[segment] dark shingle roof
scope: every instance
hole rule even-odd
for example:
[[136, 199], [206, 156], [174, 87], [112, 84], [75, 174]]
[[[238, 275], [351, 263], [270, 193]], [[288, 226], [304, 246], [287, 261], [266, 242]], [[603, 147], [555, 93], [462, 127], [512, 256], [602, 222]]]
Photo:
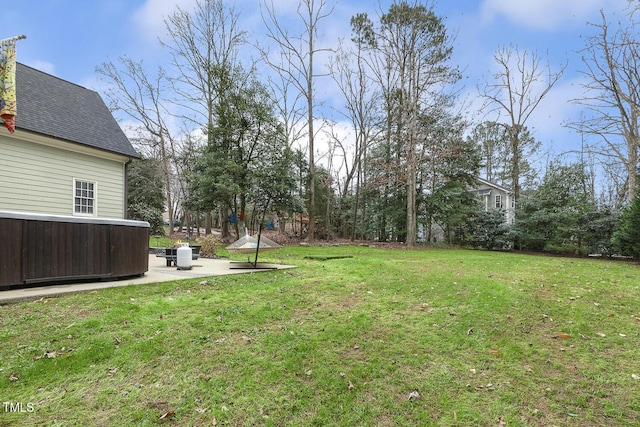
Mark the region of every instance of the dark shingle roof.
[[16, 128], [62, 139], [79, 144], [133, 157], [139, 156], [98, 93], [27, 66], [18, 62], [16, 70], [16, 99], [17, 105]]

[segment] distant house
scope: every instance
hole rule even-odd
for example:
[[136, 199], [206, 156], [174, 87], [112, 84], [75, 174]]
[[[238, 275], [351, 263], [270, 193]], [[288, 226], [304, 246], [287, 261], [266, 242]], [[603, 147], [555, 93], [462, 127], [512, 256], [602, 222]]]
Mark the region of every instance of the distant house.
[[515, 199], [512, 191], [501, 186], [481, 178], [477, 178], [478, 185], [474, 188], [471, 191], [480, 197], [484, 205], [485, 211], [495, 210], [503, 211], [506, 224], [513, 224], [515, 220]]
[[18, 63], [16, 69], [16, 87], [17, 115], [13, 134], [0, 127], [0, 195], [0, 288], [17, 284], [88, 279], [107, 279], [143, 274], [148, 268], [148, 222], [126, 221], [127, 163], [139, 156], [97, 92]]

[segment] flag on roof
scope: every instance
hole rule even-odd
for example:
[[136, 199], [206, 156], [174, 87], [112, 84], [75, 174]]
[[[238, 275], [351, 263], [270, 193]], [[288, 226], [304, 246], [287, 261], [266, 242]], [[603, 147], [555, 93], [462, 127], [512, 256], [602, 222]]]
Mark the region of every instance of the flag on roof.
[[16, 66], [16, 38], [0, 41], [0, 116], [4, 122], [5, 127], [9, 130], [10, 133], [14, 133], [15, 127], [15, 117], [17, 112], [16, 105], [16, 86], [15, 82]]

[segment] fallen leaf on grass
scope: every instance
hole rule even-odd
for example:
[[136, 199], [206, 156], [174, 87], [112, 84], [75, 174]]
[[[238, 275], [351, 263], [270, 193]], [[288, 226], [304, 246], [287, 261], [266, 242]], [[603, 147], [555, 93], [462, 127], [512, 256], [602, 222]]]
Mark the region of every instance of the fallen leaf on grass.
[[498, 355], [502, 352], [498, 349], [490, 349], [490, 352], [495, 355]]
[[171, 418], [171, 417], [175, 416], [175, 411], [170, 410], [161, 415], [160, 418], [161, 419]]
[[602, 333], [596, 333], [597, 336], [602, 337], [606, 337], [606, 334]]
[[45, 357], [49, 359], [51, 359], [55, 358], [59, 356], [63, 356], [66, 354], [62, 352], [52, 351], [54, 352], [45, 352], [43, 355], [39, 356], [35, 356], [34, 359], [37, 360], [42, 358]]
[[348, 383], [348, 389], [350, 390], [355, 388], [354, 384], [350, 381]]
[[421, 398], [420, 394], [416, 391], [411, 391], [413, 392], [409, 393], [408, 400], [412, 401], [421, 399]]
[[14, 382], [18, 380], [19, 378], [17, 374], [14, 373], [13, 372], [9, 378], [9, 381]]
[[493, 391], [495, 390], [495, 386], [491, 383], [489, 383], [485, 386], [483, 385], [479, 385], [474, 388], [479, 391], [485, 390], [489, 391]]
[[111, 376], [115, 375], [118, 371], [118, 368], [110, 368], [108, 372], [107, 376]]
[[640, 376], [636, 375], [637, 374], [633, 374], [631, 375], [632, 379], [636, 380], [640, 380]]
[[560, 333], [553, 337], [553, 338], [568, 339], [572, 336], [566, 333]]
[[506, 420], [505, 422], [503, 416], [499, 417], [497, 421], [497, 425], [500, 427], [502, 427], [506, 426]]

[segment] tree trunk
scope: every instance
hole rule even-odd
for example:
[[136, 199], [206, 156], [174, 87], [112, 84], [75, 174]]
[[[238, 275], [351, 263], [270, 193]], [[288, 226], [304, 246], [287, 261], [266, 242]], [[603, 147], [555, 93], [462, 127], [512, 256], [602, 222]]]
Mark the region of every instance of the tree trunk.
[[230, 240], [232, 236], [229, 227], [229, 213], [227, 208], [220, 207], [220, 212], [221, 234], [221, 239], [226, 242]]
[[510, 131], [511, 143], [512, 156], [513, 156], [511, 168], [512, 168], [512, 188], [514, 200], [517, 202], [520, 196], [520, 152], [519, 135], [519, 131], [516, 126], [512, 126]]
[[212, 224], [213, 220], [212, 219], [212, 215], [211, 211], [210, 211], [205, 214], [205, 235], [210, 234], [212, 234], [212, 230], [213, 226]]
[[408, 166], [409, 169], [407, 177], [407, 213], [406, 236], [406, 243], [408, 248], [415, 248], [417, 231], [416, 210], [416, 170], [415, 166], [412, 166], [413, 160], [413, 155], [410, 155], [410, 158]]
[[313, 58], [314, 46], [313, 31], [309, 31], [309, 74], [307, 78], [307, 92], [308, 124], [309, 134], [308, 139], [309, 145], [308, 149], [309, 153], [309, 177], [310, 181], [309, 186], [309, 224], [307, 232], [307, 240], [312, 241], [315, 237], [315, 167], [314, 150], [313, 95]]

